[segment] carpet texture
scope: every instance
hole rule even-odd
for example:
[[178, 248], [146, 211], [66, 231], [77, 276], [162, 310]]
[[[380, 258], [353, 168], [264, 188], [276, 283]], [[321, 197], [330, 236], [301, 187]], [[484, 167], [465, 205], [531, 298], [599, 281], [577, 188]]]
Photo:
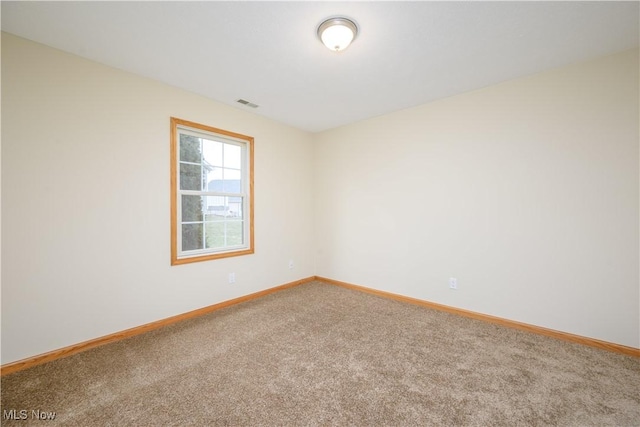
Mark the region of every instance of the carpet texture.
[[[196, 318], [3, 377], [1, 381], [2, 425], [132, 426], [189, 425], [254, 426], [332, 425], [543, 426], [640, 426], [640, 359], [562, 341], [317, 282], [312, 282]], [[35, 410], [57, 413], [53, 421], [37, 421]], [[10, 420], [12, 409], [15, 419], [26, 413], [26, 420]]]

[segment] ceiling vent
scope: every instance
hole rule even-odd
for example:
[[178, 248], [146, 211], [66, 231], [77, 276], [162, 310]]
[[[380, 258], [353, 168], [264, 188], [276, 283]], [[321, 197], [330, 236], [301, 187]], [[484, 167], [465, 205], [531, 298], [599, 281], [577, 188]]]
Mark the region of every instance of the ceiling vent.
[[252, 108], [256, 108], [260, 107], [258, 105], [246, 100], [242, 99], [237, 99], [239, 100], [235, 101], [241, 104], [245, 105]]

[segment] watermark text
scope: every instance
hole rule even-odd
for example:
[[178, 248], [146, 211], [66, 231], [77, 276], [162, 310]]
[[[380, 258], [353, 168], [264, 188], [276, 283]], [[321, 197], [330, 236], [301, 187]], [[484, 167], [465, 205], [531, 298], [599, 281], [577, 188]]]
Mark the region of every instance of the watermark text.
[[7, 410], [3, 410], [2, 417], [6, 420], [40, 420], [44, 421], [49, 420], [54, 420], [56, 416], [56, 412], [47, 411], [39, 409], [32, 410], [22, 409], [11, 409]]

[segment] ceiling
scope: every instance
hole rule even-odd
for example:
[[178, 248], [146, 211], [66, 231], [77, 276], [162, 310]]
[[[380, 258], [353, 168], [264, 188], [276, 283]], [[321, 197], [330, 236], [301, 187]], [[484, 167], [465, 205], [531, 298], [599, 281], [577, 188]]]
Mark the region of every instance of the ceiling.
[[[177, 2], [159, 1], [125, 2], [1, 2], [1, 30], [114, 67], [154, 79], [310, 132], [317, 132], [549, 69], [633, 48], [639, 45], [640, 2], [242, 2]], [[352, 45], [343, 52], [333, 53], [323, 46], [315, 34], [318, 26], [325, 18], [342, 14], [358, 23], [360, 33]], [[254, 109], [235, 102], [240, 98], [258, 104], [260, 108]]]

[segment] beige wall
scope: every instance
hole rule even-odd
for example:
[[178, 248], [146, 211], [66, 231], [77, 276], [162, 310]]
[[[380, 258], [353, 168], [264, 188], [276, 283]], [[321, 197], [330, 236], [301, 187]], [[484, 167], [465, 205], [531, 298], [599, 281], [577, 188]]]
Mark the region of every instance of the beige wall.
[[[639, 166], [638, 51], [630, 51], [602, 59], [523, 78], [322, 133], [315, 140], [315, 197], [317, 220], [317, 275], [634, 347], [639, 347]], [[448, 277], [457, 277], [459, 290], [448, 289]]]
[[[2, 33], [2, 364], [11, 362], [316, 274], [331, 278], [639, 348], [639, 315], [638, 52], [629, 52], [503, 84], [314, 135], [173, 88]], [[169, 263], [169, 116], [175, 116], [256, 137], [256, 255], [172, 267]], [[459, 291], [448, 290], [447, 278], [458, 277]], [[227, 273], [236, 272], [237, 284], [227, 285]], [[288, 270], [288, 259], [295, 259], [295, 270]]]
[[[2, 363], [7, 363], [313, 275], [314, 271], [313, 251], [309, 243], [313, 239], [312, 182], [312, 139], [309, 134], [156, 82], [129, 74], [3, 33], [2, 40], [2, 267]], [[170, 267], [169, 198], [169, 116], [183, 118], [255, 137], [255, 255]], [[227, 284], [228, 272], [236, 272], [236, 284]], [[287, 268], [290, 257], [295, 261], [294, 271]]]

